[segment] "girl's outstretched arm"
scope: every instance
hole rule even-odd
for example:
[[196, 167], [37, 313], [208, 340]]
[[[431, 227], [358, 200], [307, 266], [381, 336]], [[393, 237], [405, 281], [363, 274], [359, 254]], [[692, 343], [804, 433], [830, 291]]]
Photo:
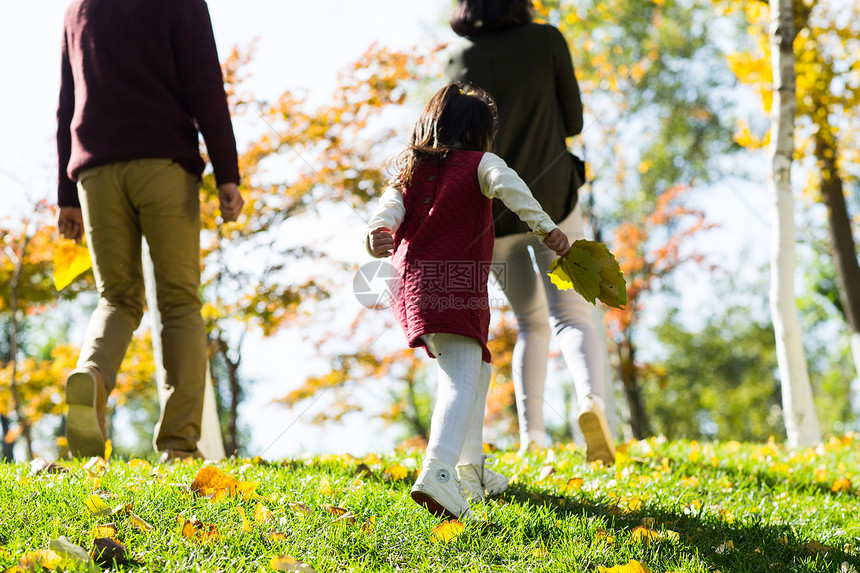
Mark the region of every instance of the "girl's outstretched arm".
[[[568, 247], [560, 241], [559, 235], [564, 235], [543, 210], [539, 203], [533, 196], [525, 183], [514, 170], [507, 166], [504, 161], [493, 153], [485, 153], [478, 167], [478, 175], [482, 192], [485, 196], [499, 199], [524, 222], [528, 224], [531, 229], [535, 234], [539, 235], [547, 246], [558, 252], [547, 240], [553, 236], [553, 244], [566, 253]], [[564, 240], [565, 244], [567, 240], [565, 235]]]
[[365, 247], [369, 254], [376, 258], [387, 257], [391, 255], [391, 250], [394, 246], [393, 235], [399, 227], [405, 215], [405, 206], [402, 191], [389, 187], [384, 192], [376, 209], [367, 225], [365, 233]]

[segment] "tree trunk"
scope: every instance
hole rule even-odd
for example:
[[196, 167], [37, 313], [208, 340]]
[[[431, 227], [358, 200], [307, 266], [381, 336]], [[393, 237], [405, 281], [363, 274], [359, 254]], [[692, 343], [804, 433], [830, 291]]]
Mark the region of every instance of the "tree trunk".
[[828, 125], [820, 125], [815, 137], [815, 151], [821, 174], [821, 194], [827, 210], [831, 248], [833, 255], [842, 313], [851, 333], [852, 351], [856, 373], [860, 373], [860, 271], [851, 224], [851, 219], [848, 213], [843, 188], [843, 182], [836, 166], [837, 146]]
[[7, 416], [0, 414], [0, 429], [2, 429], [2, 434], [3, 438], [2, 443], [2, 461], [6, 462], [10, 462], [14, 461], [13, 442], [7, 442], [5, 438], [11, 427], [11, 421]]
[[230, 394], [230, 403], [228, 412], [227, 427], [227, 435], [225, 441], [225, 446], [226, 450], [230, 455], [234, 455], [238, 454], [239, 447], [238, 424], [238, 407], [242, 398], [242, 389], [238, 374], [239, 366], [239, 359], [234, 361], [229, 358], [229, 345], [222, 338], [218, 337], [212, 341], [215, 347], [217, 353], [221, 356], [227, 371], [228, 382]]
[[[158, 392], [160, 404], [163, 410], [165, 397], [163, 392], [165, 380], [165, 373], [163, 365], [163, 350], [161, 336], [161, 318], [157, 303], [154, 269], [150, 256], [148, 246], [143, 240], [142, 255], [147, 306], [153, 322], [152, 342]], [[226, 458], [215, 401], [214, 392], [209, 368], [207, 368], [204, 395], [203, 414], [201, 422], [201, 437], [197, 446], [205, 458], [211, 460], [221, 460]]]
[[635, 439], [643, 439], [648, 437], [651, 433], [643, 405], [638, 380], [638, 376], [635, 361], [635, 347], [628, 331], [624, 335], [623, 340], [618, 344], [619, 372], [624, 392], [629, 408], [631, 431]]
[[29, 240], [28, 229], [29, 225], [26, 221], [22, 233], [19, 250], [16, 256], [17, 258], [10, 282], [10, 350], [12, 365], [12, 370], [10, 380], [10, 388], [15, 409], [17, 421], [21, 428], [21, 432], [24, 439], [28, 460], [33, 460], [33, 454], [29, 419], [23, 411], [17, 385], [17, 367], [19, 336], [18, 307], [18, 295], [21, 275], [23, 271], [24, 261]]
[[821, 441], [821, 434], [809, 380], [794, 292], [795, 250], [795, 229], [790, 171], [794, 149], [794, 124], [796, 112], [796, 94], [793, 43], [795, 35], [792, 0], [770, 0], [771, 24], [771, 46], [774, 87], [771, 128], [771, 159], [767, 182], [773, 199], [774, 224], [772, 233], [770, 303], [775, 333], [777, 356], [781, 378], [784, 419], [789, 447], [811, 446]]

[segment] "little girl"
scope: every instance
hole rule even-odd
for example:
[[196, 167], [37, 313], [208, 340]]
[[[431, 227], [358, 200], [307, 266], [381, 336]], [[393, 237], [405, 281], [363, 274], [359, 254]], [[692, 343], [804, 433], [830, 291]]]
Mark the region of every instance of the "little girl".
[[491, 97], [478, 89], [464, 93], [458, 84], [449, 84], [432, 97], [414, 126], [407, 149], [395, 160], [395, 173], [367, 227], [366, 248], [376, 258], [390, 256], [402, 282], [391, 306], [412, 348], [423, 347], [438, 363], [438, 389], [424, 462], [410, 496], [434, 515], [457, 519], [474, 519], [468, 502], [503, 492], [507, 487], [507, 478], [483, 466], [482, 433], [486, 397], [490, 380], [490, 354], [487, 346], [490, 312], [487, 284], [494, 242], [491, 200], [497, 197], [537, 234], [545, 237], [544, 244], [561, 256], [569, 249], [568, 239], [544, 213], [524, 182], [491, 151], [497, 122]]

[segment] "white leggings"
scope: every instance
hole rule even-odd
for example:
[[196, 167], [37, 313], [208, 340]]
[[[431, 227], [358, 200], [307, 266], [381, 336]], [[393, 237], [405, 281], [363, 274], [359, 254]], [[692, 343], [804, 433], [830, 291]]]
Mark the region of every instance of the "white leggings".
[[486, 400], [491, 374], [490, 364], [482, 361], [482, 347], [477, 340], [456, 334], [429, 334], [425, 338], [431, 352], [437, 357], [438, 377], [437, 399], [432, 416], [426, 458], [439, 460], [452, 466], [458, 463], [480, 465], [482, 461], [482, 434]]
[[[598, 332], [594, 324], [591, 304], [573, 290], [559, 291], [546, 274], [551, 262], [558, 257], [532, 234], [516, 234], [496, 239], [493, 257], [493, 263], [505, 263], [498, 281], [516, 317], [518, 333], [512, 360], [513, 378], [519, 423], [521, 448], [533, 443], [540, 447], [546, 447], [546, 433], [543, 412], [543, 399], [551, 334], [556, 336], [566, 364], [573, 379], [577, 399], [581, 408], [586, 398], [591, 397], [602, 407], [604, 400], [604, 364]], [[572, 242], [584, 238], [584, 219], [579, 206], [559, 226]], [[540, 276], [535, 271], [529, 247], [533, 250]], [[567, 413], [559, 412], [565, 419]]]

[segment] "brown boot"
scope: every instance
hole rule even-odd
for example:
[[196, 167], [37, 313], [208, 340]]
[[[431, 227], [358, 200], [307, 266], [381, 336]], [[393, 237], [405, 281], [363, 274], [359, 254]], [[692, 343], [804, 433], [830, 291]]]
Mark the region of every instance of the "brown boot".
[[612, 465], [615, 461], [615, 449], [605, 416], [599, 405], [589, 398], [582, 413], [579, 417], [579, 424], [586, 442], [586, 462], [600, 461], [606, 466]]
[[107, 391], [101, 374], [94, 368], [86, 367], [73, 370], [66, 381], [66, 402], [68, 406], [66, 425], [66, 433], [69, 449], [73, 456], [78, 457], [104, 456], [106, 436], [106, 413]]

